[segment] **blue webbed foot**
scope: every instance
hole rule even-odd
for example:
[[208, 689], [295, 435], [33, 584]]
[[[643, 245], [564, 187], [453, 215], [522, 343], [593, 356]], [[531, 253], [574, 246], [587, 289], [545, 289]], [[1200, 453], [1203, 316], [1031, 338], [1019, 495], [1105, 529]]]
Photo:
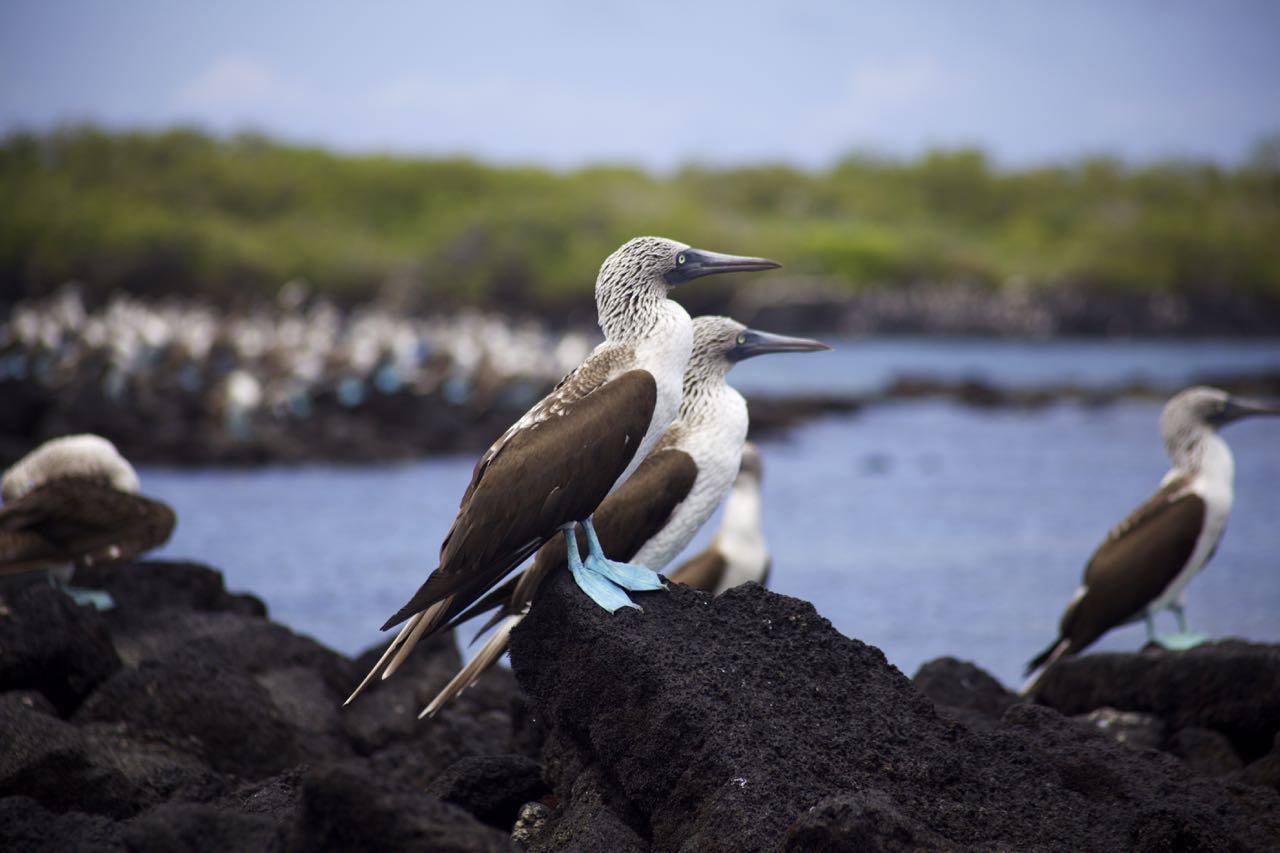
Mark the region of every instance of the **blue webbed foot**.
[[74, 586], [57, 581], [54, 585], [74, 601], [79, 606], [89, 605], [100, 611], [104, 611], [112, 609], [116, 606], [113, 597], [106, 591]]
[[624, 607], [632, 607], [638, 609], [638, 605], [631, 601], [626, 592], [607, 578], [594, 571], [583, 566], [580, 559], [575, 567], [570, 560], [570, 569], [579, 587], [594, 601], [601, 607], [612, 613]]
[[1188, 631], [1181, 631], [1171, 634], [1156, 636], [1153, 640], [1163, 648], [1174, 651], [1182, 651], [1196, 647], [1206, 642], [1211, 638], [1207, 635]]
[[583, 524], [587, 539], [589, 555], [584, 562], [588, 569], [598, 573], [624, 589], [635, 591], [650, 591], [664, 589], [663, 582], [656, 572], [643, 565], [612, 560], [605, 555], [595, 530], [592, 520], [589, 516]]

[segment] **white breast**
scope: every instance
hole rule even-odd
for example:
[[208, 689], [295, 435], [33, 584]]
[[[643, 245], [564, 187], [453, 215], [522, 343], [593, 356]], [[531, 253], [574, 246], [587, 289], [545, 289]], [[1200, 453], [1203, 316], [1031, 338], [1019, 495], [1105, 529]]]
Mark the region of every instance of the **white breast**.
[[1205, 501], [1205, 517], [1202, 530], [1191, 556], [1186, 565], [1175, 579], [1149, 608], [1152, 613], [1176, 603], [1181, 604], [1187, 585], [1213, 554], [1224, 532], [1233, 503], [1234, 462], [1229, 447], [1216, 433], [1210, 433], [1202, 439], [1204, 443], [1199, 470], [1189, 486], [1190, 490]]
[[667, 524], [638, 551], [633, 561], [659, 572], [682, 551], [715, 511], [732, 484], [739, 467], [748, 426], [748, 415], [745, 401], [737, 391], [722, 383], [709, 392], [705, 416], [690, 425], [679, 447], [693, 458], [698, 472], [691, 492], [676, 508]]
[[631, 463], [614, 484], [610, 491], [616, 490], [634, 472], [678, 415], [682, 395], [683, 375], [691, 353], [693, 338], [692, 322], [684, 308], [671, 300], [664, 300], [659, 307], [660, 317], [654, 330], [635, 345], [635, 362], [626, 369], [644, 368], [654, 376], [657, 387], [656, 403], [650, 424]]

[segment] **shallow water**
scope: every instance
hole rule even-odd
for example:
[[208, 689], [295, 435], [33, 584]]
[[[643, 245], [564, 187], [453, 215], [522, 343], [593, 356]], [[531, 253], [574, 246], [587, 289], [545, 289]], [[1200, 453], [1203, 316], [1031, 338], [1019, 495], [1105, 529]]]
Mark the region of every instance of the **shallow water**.
[[[774, 557], [773, 590], [808, 599], [844, 633], [874, 644], [909, 675], [924, 661], [947, 654], [975, 661], [1011, 686], [1019, 681], [1022, 663], [1052, 639], [1061, 610], [1078, 584], [1083, 565], [1108, 528], [1148, 495], [1168, 467], [1157, 434], [1158, 402], [1136, 401], [1095, 408], [1063, 403], [1037, 411], [969, 409], [946, 401], [876, 405], [855, 416], [826, 418], [764, 445], [766, 533]], [[251, 591], [269, 603], [273, 617], [348, 654], [379, 641], [378, 625], [407, 599], [429, 572], [475, 461], [470, 455], [393, 465], [189, 471], [153, 468], [141, 470], [145, 492], [174, 504], [181, 523], [163, 555], [201, 560], [224, 570], [229, 588]], [[736, 385], [758, 391], [872, 389], [898, 372], [945, 377], [978, 376], [1009, 387], [1067, 381], [1100, 385], [1141, 378], [1172, 385], [1205, 373], [1258, 371], [1280, 367], [1280, 342], [1244, 345], [1158, 344], [1107, 345], [880, 341], [846, 343], [823, 364], [820, 356], [779, 357], [746, 364], [734, 374]], [[1193, 629], [1280, 642], [1280, 420], [1256, 419], [1226, 428], [1237, 462], [1235, 511], [1218, 554], [1189, 590], [1188, 613]], [[1139, 624], [1111, 632], [1095, 648], [1133, 649], [1143, 642]], [[718, 520], [714, 518], [687, 552], [692, 553], [709, 539]]]

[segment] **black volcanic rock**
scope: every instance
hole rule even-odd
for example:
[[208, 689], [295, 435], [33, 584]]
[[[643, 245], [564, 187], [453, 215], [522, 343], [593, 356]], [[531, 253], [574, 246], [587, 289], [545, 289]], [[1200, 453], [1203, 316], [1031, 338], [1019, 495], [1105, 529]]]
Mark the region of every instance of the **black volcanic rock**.
[[1280, 646], [1255, 645], [1231, 639], [1206, 644], [1180, 653], [1153, 647], [1138, 653], [1098, 653], [1060, 660], [1040, 681], [1035, 700], [1068, 715], [1086, 713], [1100, 707], [1153, 714], [1165, 720], [1172, 732], [1194, 725], [1223, 733], [1247, 762], [1268, 753], [1280, 728]]
[[0, 592], [0, 691], [29, 688], [40, 691], [64, 716], [70, 714], [96, 686], [121, 668], [121, 662], [113, 647], [104, 617], [92, 608], [78, 606], [66, 595], [40, 578], [21, 586], [7, 586], [7, 592]]
[[444, 801], [461, 807], [488, 825], [509, 831], [517, 819], [520, 807], [527, 802], [539, 800], [551, 791], [542, 779], [542, 769], [539, 763], [520, 755], [499, 756], [470, 756], [453, 764], [437, 777], [427, 790]]
[[945, 713], [972, 728], [989, 729], [994, 727], [1008, 708], [1021, 700], [992, 676], [972, 663], [949, 657], [944, 657], [924, 663], [912, 678], [913, 685], [932, 700]]
[[529, 790], [530, 759], [511, 756], [515, 683], [509, 670], [495, 670], [435, 721], [418, 721], [416, 712], [458, 667], [458, 655], [450, 635], [422, 645], [394, 680], [379, 685], [348, 709], [341, 706], [368, 662], [354, 662], [265, 618], [261, 601], [224, 590], [221, 573], [192, 563], [145, 563], [112, 565], [78, 580], [109, 589], [118, 606], [105, 614], [78, 607], [39, 578], [2, 587], [0, 671], [11, 674], [0, 693], [0, 850], [146, 850], [375, 849], [507, 850], [509, 825], [498, 831], [424, 791], [443, 770], [473, 756], [496, 755], [500, 766], [467, 788], [455, 773], [452, 789], [478, 807], [485, 784], [509, 799]]
[[440, 853], [502, 853], [517, 850], [504, 833], [480, 824], [466, 812], [435, 797], [415, 792], [393, 789], [377, 776], [355, 765], [340, 765], [312, 772], [303, 782], [298, 817], [291, 828], [286, 849], [292, 851], [335, 850], [428, 850]]
[[683, 587], [635, 597], [645, 610], [607, 614], [588, 600], [563, 571], [544, 582], [539, 603], [512, 636], [512, 667], [547, 728], [546, 769], [562, 805], [533, 843], [535, 850], [597, 850], [599, 828], [609, 822], [624, 829], [612, 836], [658, 850], [818, 848], [865, 844], [868, 849], [1263, 849], [1280, 844], [1280, 797], [1265, 787], [1228, 786], [1189, 774], [1183, 763], [1164, 753], [1131, 751], [1048, 708], [1015, 703], [992, 732], [973, 731], [946, 717], [874, 648], [840, 635], [806, 603], [746, 585], [716, 598]]

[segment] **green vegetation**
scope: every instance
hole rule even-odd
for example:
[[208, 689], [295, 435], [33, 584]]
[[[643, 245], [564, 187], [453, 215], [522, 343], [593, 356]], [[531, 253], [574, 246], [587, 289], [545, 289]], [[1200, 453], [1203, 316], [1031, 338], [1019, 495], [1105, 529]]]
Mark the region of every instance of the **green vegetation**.
[[89, 292], [198, 293], [222, 300], [269, 293], [288, 279], [300, 278], [344, 300], [392, 292], [417, 304], [494, 303], [546, 309], [587, 288], [604, 256], [626, 238], [639, 233], [665, 234], [710, 248], [767, 255], [784, 261], [788, 270], [854, 288], [915, 282], [976, 282], [995, 288], [1068, 284], [1136, 291], [1259, 290], [1280, 294], [1280, 138], [1261, 144], [1251, 162], [1233, 170], [1191, 161], [1133, 167], [1105, 159], [1016, 171], [997, 170], [976, 150], [936, 152], [909, 163], [853, 156], [822, 173], [781, 166], [721, 169], [691, 167], [665, 178], [626, 168], [588, 168], [567, 173], [448, 160], [341, 155], [246, 135], [226, 140], [183, 129], [160, 133], [113, 133], [77, 128], [40, 135], [14, 134], [0, 144], [0, 302], [50, 291], [68, 279], [79, 279]]

